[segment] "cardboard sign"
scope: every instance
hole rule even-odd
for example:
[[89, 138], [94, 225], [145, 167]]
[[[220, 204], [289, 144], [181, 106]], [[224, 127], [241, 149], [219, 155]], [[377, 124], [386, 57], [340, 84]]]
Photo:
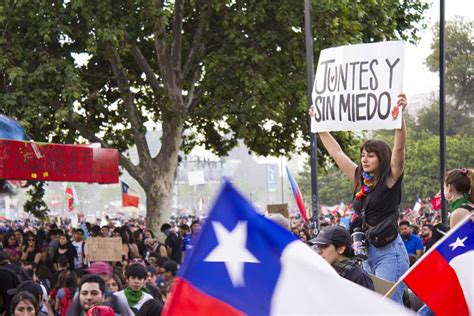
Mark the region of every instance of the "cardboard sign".
[[404, 56], [404, 42], [400, 41], [384, 42], [343, 46], [323, 50], [320, 55], [312, 93], [312, 102], [315, 114], [311, 121], [311, 132], [360, 130], [393, 129], [401, 127], [402, 109], [396, 106], [398, 94], [403, 91]]
[[86, 240], [87, 244], [88, 256], [90, 262], [95, 261], [109, 261], [113, 262], [122, 260], [122, 241], [120, 237], [91, 237]]
[[117, 149], [101, 148], [93, 148], [89, 146], [79, 145], [71, 145], [34, 143], [25, 141], [20, 141], [0, 139], [0, 179], [25, 180], [52, 181], [61, 181], [97, 183], [118, 183], [119, 172], [118, 168], [119, 160]]
[[[369, 275], [372, 280], [374, 284], [375, 291], [380, 294], [382, 295], [386, 295], [391, 288], [392, 288], [395, 283], [376, 277], [375, 275], [369, 274]], [[393, 295], [394, 291], [388, 296], [390, 297]]]
[[267, 205], [267, 212], [270, 213], [278, 213], [282, 214], [285, 218], [289, 218], [288, 205], [288, 204], [284, 203], [286, 204], [275, 204]]

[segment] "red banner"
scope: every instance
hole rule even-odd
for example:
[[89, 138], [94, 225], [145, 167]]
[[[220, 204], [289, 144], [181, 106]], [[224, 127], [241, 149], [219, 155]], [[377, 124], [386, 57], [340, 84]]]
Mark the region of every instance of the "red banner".
[[94, 148], [82, 145], [71, 145], [38, 143], [1, 139], [0, 142], [0, 179], [25, 180], [52, 181], [60, 181], [98, 183], [118, 183], [119, 172], [118, 167], [119, 162], [118, 151], [115, 149], [101, 148]]

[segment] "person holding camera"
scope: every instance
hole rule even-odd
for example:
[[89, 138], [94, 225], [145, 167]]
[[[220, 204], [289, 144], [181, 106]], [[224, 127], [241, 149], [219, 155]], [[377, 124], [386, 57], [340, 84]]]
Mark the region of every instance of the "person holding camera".
[[[405, 159], [406, 129], [405, 117], [402, 117], [402, 127], [395, 130], [393, 151], [386, 142], [378, 140], [369, 140], [362, 144], [360, 151], [360, 160], [357, 165], [344, 153], [338, 143], [329, 132], [320, 132], [319, 136], [323, 144], [340, 169], [353, 184], [354, 199], [352, 205], [358, 217], [351, 224], [351, 234], [355, 229], [364, 232], [368, 241], [367, 250], [367, 258], [364, 262], [364, 268], [367, 272], [387, 281], [396, 282], [409, 268], [408, 255], [403, 242], [398, 233], [398, 206], [401, 200], [401, 191]], [[402, 300], [404, 285], [400, 284], [391, 298], [402, 305]], [[407, 102], [405, 94], [401, 93], [398, 97], [396, 106], [405, 109]], [[311, 107], [309, 115], [314, 115], [314, 107]]]
[[319, 255], [323, 257], [329, 264], [331, 264], [339, 275], [355, 283], [372, 290], [375, 290], [373, 282], [368, 273], [361, 268], [353, 254], [351, 247], [351, 238], [348, 232], [341, 226], [328, 226], [320, 232], [318, 236], [309, 242], [314, 244]]

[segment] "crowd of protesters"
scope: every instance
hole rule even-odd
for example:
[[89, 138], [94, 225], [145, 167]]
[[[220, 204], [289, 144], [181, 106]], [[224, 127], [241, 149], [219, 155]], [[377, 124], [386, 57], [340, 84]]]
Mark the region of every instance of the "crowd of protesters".
[[[0, 229], [0, 315], [47, 315], [51, 316], [78, 315], [159, 315], [170, 290], [171, 285], [184, 256], [191, 247], [191, 240], [201, 226], [197, 219], [184, 217], [175, 223], [161, 225], [162, 239], [145, 229], [143, 223], [129, 222], [117, 227], [112, 220], [106, 225], [99, 226], [86, 223], [80, 228], [73, 228], [65, 219], [64, 224], [45, 224], [26, 222], [9, 222]], [[86, 237], [120, 237], [122, 242], [122, 260], [115, 262], [89, 262]]]
[[[104, 225], [83, 223], [80, 228], [74, 227], [66, 220], [60, 224], [49, 224], [11, 221], [0, 228], [0, 315], [46, 315], [50, 316], [77, 315], [159, 315], [166, 301], [179, 267], [192, 246], [192, 240], [201, 227], [200, 221], [195, 218], [183, 217], [161, 226], [161, 236], [155, 236], [153, 232], [146, 229], [143, 222], [131, 221], [118, 226], [113, 220]], [[290, 215], [289, 220], [280, 214], [269, 214], [270, 218], [294, 233], [299, 239], [309, 245], [329, 263], [333, 266], [339, 275], [368, 289], [375, 290], [372, 274], [363, 267], [363, 261], [368, 259], [356, 255], [350, 233], [352, 210], [343, 215], [337, 214], [320, 217], [321, 233], [314, 239], [310, 227], [298, 214]], [[439, 216], [434, 216], [426, 207], [421, 209], [416, 217], [407, 216], [406, 212], [401, 212], [397, 224], [403, 251], [408, 254], [410, 265], [417, 260], [447, 233], [449, 226], [438, 222]], [[446, 178], [445, 189], [446, 198], [449, 203], [450, 222], [451, 228], [459, 223], [459, 218], [473, 211], [473, 172], [462, 168], [449, 171]], [[115, 262], [89, 262], [86, 239], [90, 237], [120, 237], [122, 245], [122, 260]], [[405, 289], [402, 303], [416, 310], [420, 308], [429, 311], [409, 290]]]

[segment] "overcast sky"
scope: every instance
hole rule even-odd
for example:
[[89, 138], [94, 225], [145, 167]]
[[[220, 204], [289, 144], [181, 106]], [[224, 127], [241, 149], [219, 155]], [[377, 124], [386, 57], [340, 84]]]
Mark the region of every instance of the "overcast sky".
[[[412, 45], [408, 45], [406, 52], [405, 78], [404, 83], [404, 89], [408, 96], [415, 95], [432, 91], [439, 89], [439, 78], [437, 73], [429, 72], [424, 63], [425, 58], [430, 54], [430, 47], [433, 37], [432, 26], [439, 21], [439, 0], [435, 0], [426, 15], [426, 21], [429, 27], [421, 33], [421, 39], [417, 46]], [[446, 21], [457, 15], [462, 16], [468, 19], [474, 20], [474, 0], [446, 0], [445, 8]]]

